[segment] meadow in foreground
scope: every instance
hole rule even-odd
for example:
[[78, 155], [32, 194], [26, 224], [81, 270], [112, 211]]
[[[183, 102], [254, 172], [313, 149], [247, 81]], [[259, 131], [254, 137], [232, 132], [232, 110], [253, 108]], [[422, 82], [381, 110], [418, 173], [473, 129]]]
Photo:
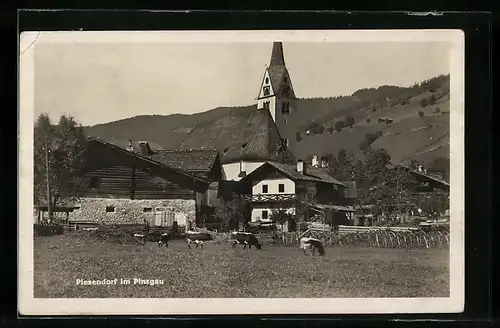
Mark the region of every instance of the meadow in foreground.
[[[427, 249], [409, 249], [357, 248], [326, 248], [326, 256], [304, 256], [298, 247], [264, 246], [262, 250], [242, 250], [241, 245], [234, 248], [226, 244], [206, 244], [204, 250], [188, 249], [185, 240], [173, 241], [168, 248], [159, 248], [154, 242], [143, 245], [93, 242], [70, 233], [58, 236], [46, 237], [36, 237], [34, 241], [34, 298], [131, 298], [256, 297], [449, 297], [449, 248]], [[163, 279], [163, 285], [112, 285], [88, 286], [76, 285], [76, 279]]]

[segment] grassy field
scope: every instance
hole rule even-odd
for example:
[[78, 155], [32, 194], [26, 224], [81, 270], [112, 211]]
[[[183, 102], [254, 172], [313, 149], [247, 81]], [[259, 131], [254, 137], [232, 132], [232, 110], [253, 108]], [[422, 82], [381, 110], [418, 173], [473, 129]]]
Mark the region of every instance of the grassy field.
[[[242, 250], [241, 246], [234, 249], [228, 244], [206, 244], [203, 250], [188, 249], [187, 244], [181, 240], [172, 242], [167, 249], [158, 247], [153, 243], [142, 245], [99, 243], [69, 233], [60, 236], [35, 237], [34, 266], [34, 297], [39, 298], [82, 298], [133, 297], [137, 298], [200, 297], [449, 297], [449, 257], [448, 248], [407, 250], [403, 249], [358, 248], [326, 248], [326, 256], [306, 256], [296, 247], [264, 246], [262, 250]], [[76, 286], [76, 279], [112, 279], [117, 278], [163, 279], [163, 285], [142, 285], [136, 284], [124, 285]]]

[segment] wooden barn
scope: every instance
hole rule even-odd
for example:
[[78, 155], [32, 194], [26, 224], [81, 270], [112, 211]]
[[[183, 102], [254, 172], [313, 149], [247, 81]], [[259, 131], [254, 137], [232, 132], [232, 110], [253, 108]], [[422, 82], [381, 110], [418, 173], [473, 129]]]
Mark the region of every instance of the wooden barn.
[[207, 192], [203, 193], [197, 193], [197, 197], [196, 201], [198, 210], [197, 223], [201, 223], [211, 219], [215, 210], [215, 206], [219, 204], [220, 199], [223, 198], [223, 190], [221, 190], [221, 184], [224, 180], [225, 176], [218, 150], [202, 148], [194, 149], [152, 149], [147, 141], [139, 141], [135, 142], [129, 139], [127, 150], [136, 152], [142, 156], [147, 157], [168, 167], [202, 178], [210, 182]]
[[89, 138], [84, 163], [75, 182], [75, 188], [71, 193], [78, 198], [78, 202], [70, 216], [69, 221], [127, 224], [139, 224], [147, 221], [154, 226], [171, 226], [176, 225], [182, 228], [202, 218], [200, 199], [206, 198], [211, 182], [209, 178], [179, 170], [166, 165], [159, 161], [131, 150], [127, 150], [97, 138]]

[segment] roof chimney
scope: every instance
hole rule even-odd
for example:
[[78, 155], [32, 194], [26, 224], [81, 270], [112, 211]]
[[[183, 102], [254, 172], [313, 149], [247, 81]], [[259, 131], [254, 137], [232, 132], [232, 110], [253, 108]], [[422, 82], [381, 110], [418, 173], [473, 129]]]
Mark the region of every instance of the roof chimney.
[[303, 161], [299, 159], [297, 162], [297, 171], [302, 174], [304, 173], [304, 163]]
[[139, 141], [140, 153], [143, 156], [149, 156], [153, 153], [150, 147], [148, 142], [146, 141]]
[[317, 168], [318, 166], [318, 159], [317, 155], [314, 155], [312, 159], [312, 167], [313, 167]]
[[422, 172], [423, 168], [423, 166], [421, 165], [418, 166], [418, 171], [421, 172]]
[[328, 166], [328, 159], [326, 157], [322, 157], [321, 160], [321, 167], [323, 168], [327, 168]]
[[129, 140], [129, 141], [128, 145], [127, 150], [131, 152], [134, 152], [134, 149], [132, 141], [133, 140]]

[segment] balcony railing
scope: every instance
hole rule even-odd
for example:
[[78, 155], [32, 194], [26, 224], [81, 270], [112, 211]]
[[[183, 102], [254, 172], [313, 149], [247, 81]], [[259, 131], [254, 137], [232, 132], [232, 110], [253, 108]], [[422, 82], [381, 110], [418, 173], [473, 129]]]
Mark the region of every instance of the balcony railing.
[[296, 195], [294, 194], [262, 194], [252, 195], [247, 194], [243, 195], [245, 201], [254, 203], [263, 202], [278, 202], [295, 201], [296, 199]]

